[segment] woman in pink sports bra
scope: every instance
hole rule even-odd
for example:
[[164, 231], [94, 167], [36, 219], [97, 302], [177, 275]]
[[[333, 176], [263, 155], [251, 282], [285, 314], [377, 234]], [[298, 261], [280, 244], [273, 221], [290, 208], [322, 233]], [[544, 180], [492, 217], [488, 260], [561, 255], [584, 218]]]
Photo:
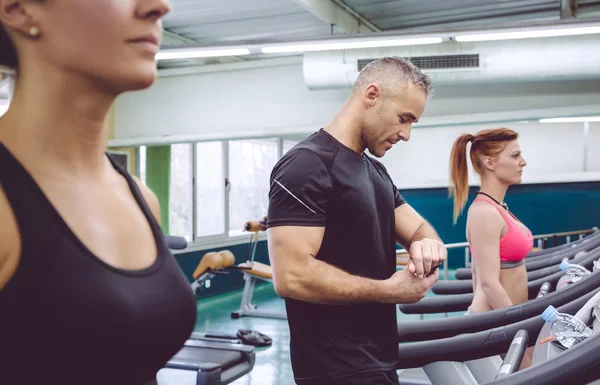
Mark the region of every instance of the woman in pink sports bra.
[[509, 186], [520, 183], [523, 169], [526, 163], [521, 153], [516, 132], [505, 128], [479, 131], [476, 135], [463, 134], [455, 141], [451, 155], [451, 183], [450, 192], [454, 197], [454, 223], [465, 205], [468, 197], [468, 173], [466, 155], [467, 143], [472, 142], [470, 156], [473, 167], [481, 179], [481, 187], [476, 198], [468, 210], [466, 236], [471, 248], [474, 289], [474, 298], [470, 308], [470, 312], [479, 312], [502, 308], [527, 301], [527, 275], [523, 260], [533, 247], [533, 238], [531, 232], [508, 210], [508, 206], [504, 203], [504, 197]]
[[[453, 146], [450, 159], [450, 193], [454, 198], [454, 224], [462, 211], [468, 198], [467, 144], [472, 143], [469, 154], [473, 168], [480, 177], [481, 185], [476, 198], [468, 209], [466, 235], [472, 254], [473, 287], [474, 297], [468, 313], [483, 312], [507, 307], [528, 301], [527, 273], [524, 259], [533, 247], [533, 236], [529, 229], [510, 212], [504, 201], [509, 186], [521, 183], [522, 172], [527, 163], [522, 155], [518, 141], [518, 132], [505, 128], [479, 131], [476, 135], [464, 134], [457, 138]], [[523, 367], [529, 366], [529, 357], [525, 357]]]

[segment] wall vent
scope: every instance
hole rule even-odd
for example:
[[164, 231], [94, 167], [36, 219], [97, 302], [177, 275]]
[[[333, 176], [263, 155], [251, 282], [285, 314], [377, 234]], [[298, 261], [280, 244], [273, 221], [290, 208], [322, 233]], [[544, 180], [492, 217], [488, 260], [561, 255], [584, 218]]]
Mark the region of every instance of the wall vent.
[[[479, 68], [479, 54], [467, 54], [465, 55], [447, 55], [429, 56], [405, 57], [404, 59], [411, 61], [416, 66], [421, 69], [445, 69], [468, 68]], [[358, 70], [359, 72], [368, 64], [378, 59], [359, 59], [357, 63]]]

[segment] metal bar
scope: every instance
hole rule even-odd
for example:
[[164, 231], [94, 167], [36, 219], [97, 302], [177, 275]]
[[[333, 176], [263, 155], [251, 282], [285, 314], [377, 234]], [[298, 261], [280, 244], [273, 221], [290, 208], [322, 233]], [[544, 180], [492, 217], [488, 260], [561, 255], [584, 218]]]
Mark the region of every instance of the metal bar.
[[590, 124], [588, 120], [583, 123], [583, 170], [584, 172], [588, 171], [588, 141]]
[[224, 232], [227, 237], [229, 237], [230, 228], [229, 221], [229, 214], [230, 192], [231, 186], [229, 176], [229, 141], [222, 141], [222, 153], [224, 189], [224, 205], [223, 209], [224, 215]]
[[197, 174], [197, 144], [190, 144], [191, 154], [191, 158], [190, 177], [192, 182], [190, 190], [191, 200], [192, 205], [191, 206], [192, 217], [191, 230], [192, 234], [191, 238], [194, 243], [197, 240], [198, 226], [198, 214], [197, 209], [198, 205], [197, 198], [198, 185], [197, 187], [198, 179], [196, 178]]
[[577, 0], [561, 0], [560, 3], [561, 3], [560, 16], [561, 19], [571, 19], [576, 18], [577, 12]]
[[[551, 237], [558, 236], [556, 237], [579, 235], [581, 239], [583, 235], [594, 233], [598, 229], [590, 229], [588, 230], [582, 230], [556, 233], [552, 234], [544, 234], [536, 235], [532, 238], [538, 240], [538, 246], [542, 247], [541, 246], [543, 240], [547, 241]], [[468, 242], [461, 242], [457, 243], [453, 243], [445, 244], [446, 249], [451, 249], [465, 247], [465, 260], [468, 261], [469, 259], [469, 252], [468, 248], [469, 244]], [[403, 249], [397, 249], [397, 254], [406, 253], [408, 252]]]
[[444, 280], [448, 280], [448, 259], [446, 259], [443, 264], [443, 274]]

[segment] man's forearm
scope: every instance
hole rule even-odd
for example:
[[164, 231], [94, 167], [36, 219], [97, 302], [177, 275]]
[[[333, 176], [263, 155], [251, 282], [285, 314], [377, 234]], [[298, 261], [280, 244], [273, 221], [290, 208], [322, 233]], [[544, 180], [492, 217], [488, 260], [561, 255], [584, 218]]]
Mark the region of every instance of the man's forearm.
[[350, 274], [334, 266], [319, 260], [311, 258], [303, 268], [297, 268], [290, 272], [286, 279], [284, 294], [287, 297], [307, 302], [325, 304], [347, 304], [369, 302], [386, 302], [387, 291], [385, 281], [366, 278]]
[[[416, 230], [410, 242], [411, 243], [422, 240], [426, 238], [438, 240], [441, 242], [443, 242], [431, 224], [426, 221], [424, 221], [422, 225]], [[410, 245], [407, 246], [410, 248]]]

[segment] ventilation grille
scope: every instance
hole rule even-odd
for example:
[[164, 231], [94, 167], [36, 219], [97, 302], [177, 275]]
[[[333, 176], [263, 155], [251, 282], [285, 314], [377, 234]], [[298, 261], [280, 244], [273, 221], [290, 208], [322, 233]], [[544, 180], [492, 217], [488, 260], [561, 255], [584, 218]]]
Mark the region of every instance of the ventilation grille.
[[[405, 57], [404, 59], [408, 60], [420, 69], [443, 69], [466, 68], [479, 68], [479, 54], [470, 54], [468, 55], [453, 55], [433, 56], [411, 57]], [[378, 59], [358, 59], [358, 67], [359, 73], [366, 65]]]

